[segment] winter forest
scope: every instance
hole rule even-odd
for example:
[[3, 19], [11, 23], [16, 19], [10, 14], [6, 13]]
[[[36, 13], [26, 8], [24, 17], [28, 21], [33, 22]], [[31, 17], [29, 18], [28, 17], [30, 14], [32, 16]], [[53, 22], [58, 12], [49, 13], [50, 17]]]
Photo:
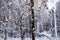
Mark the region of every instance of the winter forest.
[[60, 15], [59, 17], [60, 13], [60, 0], [0, 0], [0, 40], [60, 40]]

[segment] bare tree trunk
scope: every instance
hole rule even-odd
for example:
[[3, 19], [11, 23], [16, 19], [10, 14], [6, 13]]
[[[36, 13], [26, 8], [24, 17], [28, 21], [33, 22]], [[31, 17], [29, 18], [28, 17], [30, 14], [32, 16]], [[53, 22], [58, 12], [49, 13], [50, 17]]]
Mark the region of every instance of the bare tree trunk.
[[5, 28], [4, 32], [5, 30], [4, 34], [5, 34], [4, 40], [7, 40], [7, 32]]
[[32, 0], [30, 0], [31, 4], [31, 8], [32, 20], [32, 40], [35, 40], [35, 37], [33, 29], [34, 29], [34, 8], [33, 10], [34, 5], [34, 1]]
[[7, 28], [7, 24], [8, 20], [6, 14], [3, 18], [4, 26], [4, 40], [7, 40], [7, 30], [6, 32]]
[[55, 36], [57, 39], [57, 25], [56, 22], [57, 24], [56, 17], [56, 13], [54, 13], [54, 22], [55, 32]]
[[21, 36], [21, 40], [23, 40], [22, 29], [22, 17], [20, 15], [20, 26]]
[[24, 40], [24, 34], [25, 34], [22, 29], [22, 16], [20, 14], [20, 21], [19, 19], [20, 23], [20, 27], [21, 35], [21, 40]]

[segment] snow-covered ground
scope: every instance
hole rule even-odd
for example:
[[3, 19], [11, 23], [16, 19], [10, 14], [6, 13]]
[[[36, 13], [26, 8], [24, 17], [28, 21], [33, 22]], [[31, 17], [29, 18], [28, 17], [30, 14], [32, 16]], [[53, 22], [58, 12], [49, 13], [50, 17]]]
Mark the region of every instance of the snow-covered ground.
[[[7, 38], [7, 40], [21, 40], [21, 38]], [[32, 40], [30, 38], [26, 38], [23, 40]], [[4, 40], [5, 39], [1, 39], [0, 37], [0, 40]]]
[[[9, 38], [6, 40], [21, 40], [21, 38]], [[36, 40], [46, 40], [46, 38], [42, 39], [44, 38], [36, 38]], [[23, 40], [32, 40], [30, 38], [26, 38]], [[0, 40], [4, 40], [5, 39], [0, 39]]]
[[[38, 38], [40, 37], [37, 38], [36, 36], [35, 40], [51, 40], [46, 37], [44, 37]], [[21, 38], [7, 38], [7, 40], [21, 40]], [[23, 40], [32, 40], [30, 38], [26, 38]], [[54, 40], [55, 40], [55, 38], [51, 39]], [[5, 39], [0, 39], [0, 40], [4, 40]], [[59, 40], [58, 38], [57, 40]]]

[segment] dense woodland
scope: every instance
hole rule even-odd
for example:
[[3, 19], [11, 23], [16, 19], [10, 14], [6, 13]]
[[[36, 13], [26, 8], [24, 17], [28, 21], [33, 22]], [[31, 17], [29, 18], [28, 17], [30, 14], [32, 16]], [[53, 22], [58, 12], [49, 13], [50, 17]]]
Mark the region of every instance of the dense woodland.
[[[53, 2], [52, 4], [48, 2], [50, 1], [46, 0], [0, 0], [0, 39], [3, 40], [9, 40], [7, 38], [21, 38], [18, 40], [38, 40], [36, 39], [41, 40], [60, 40], [59, 37], [60, 39], [60, 15], [59, 17], [60, 13], [60, 1], [59, 1], [55, 3]], [[29, 39], [24, 39], [26, 38], [31, 38]], [[49, 4], [50, 6], [48, 6]], [[52, 6], [50, 5], [54, 5]], [[10, 39], [12, 40], [14, 39]]]

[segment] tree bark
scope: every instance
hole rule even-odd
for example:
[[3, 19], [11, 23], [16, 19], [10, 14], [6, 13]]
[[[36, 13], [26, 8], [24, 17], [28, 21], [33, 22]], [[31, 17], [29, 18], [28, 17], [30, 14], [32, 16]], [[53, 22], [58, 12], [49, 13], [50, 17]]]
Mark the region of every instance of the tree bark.
[[57, 24], [56, 17], [56, 13], [54, 11], [54, 22], [55, 32], [55, 36], [57, 39], [57, 25], [56, 22]]
[[32, 20], [32, 40], [35, 40], [35, 37], [33, 29], [34, 29], [34, 8], [33, 10], [34, 5], [34, 1], [32, 0], [30, 0], [31, 4], [31, 8]]
[[4, 40], [8, 39], [7, 38], [7, 32], [5, 28], [5, 35]]
[[19, 18], [20, 23], [20, 27], [21, 35], [21, 40], [24, 40], [24, 35], [25, 33], [22, 29], [22, 16], [20, 14], [20, 20]]

